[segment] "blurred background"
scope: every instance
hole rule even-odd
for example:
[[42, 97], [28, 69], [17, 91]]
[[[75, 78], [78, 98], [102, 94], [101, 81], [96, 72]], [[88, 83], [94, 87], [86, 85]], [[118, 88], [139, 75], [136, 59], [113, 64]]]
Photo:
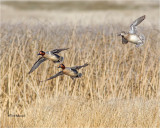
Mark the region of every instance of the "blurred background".
[[104, 1], [97, 1], [93, 0], [87, 1], [84, 0], [80, 1], [76, 0], [70, 1], [67, 0], [63, 1], [51, 1], [53, 0], [47, 1], [40, 1], [36, 0], [32, 1], [27, 0], [23, 1], [18, 0], [16, 1], [11, 1], [13, 0], [8, 1], [3, 0], [2, 3], [2, 4], [7, 5], [13, 7], [17, 9], [28, 10], [52, 10], [69, 11], [87, 11], [96, 10], [94, 11], [102, 10], [117, 9], [115, 10], [122, 9], [132, 9], [149, 8], [158, 8], [158, 0], [134, 0], [136, 1], [130, 0], [122, 0]]
[[[65, 26], [79, 26], [82, 28], [86, 29], [86, 25], [88, 27], [86, 31], [93, 31], [94, 27], [90, 27], [93, 25], [99, 29], [103, 30], [105, 34], [112, 34], [108, 33], [107, 29], [109, 29], [108, 26], [114, 25], [117, 31], [121, 31], [121, 28], [126, 26], [126, 29], [129, 29], [129, 25], [137, 18], [143, 15], [146, 15], [147, 20], [137, 28], [142, 28], [142, 26], [148, 26], [143, 28], [146, 32], [148, 27], [151, 28], [158, 30], [160, 29], [159, 20], [159, 0], [137, 0], [133, 1], [129, 0], [125, 1], [126, 0], [104, 1], [49, 1], [5, 1], [5, 0], [1, 2], [1, 23], [6, 22], [10, 22], [12, 19], [12, 23], [19, 21], [19, 23], [29, 24], [29, 25], [41, 23], [43, 24], [47, 24], [51, 26], [59, 25], [64, 27]], [[121, 26], [122, 27], [117, 28], [117, 26]]]
[[[108, 12], [112, 10], [113, 12], [108, 13], [104, 14], [99, 13], [101, 14], [97, 20], [102, 21], [102, 16], [102, 14], [107, 21], [109, 16], [109, 19], [111, 15], [116, 18], [118, 16], [119, 16], [120, 11], [125, 14], [120, 14], [128, 17], [129, 16], [133, 14], [131, 13], [137, 13], [137, 15], [147, 14], [151, 14], [153, 12], [154, 15], [157, 15], [157, 19], [159, 16], [158, 10], [159, 6], [159, 1], [157, 0], [134, 0], [136, 1], [127, 0], [103, 1], [75, 1], [77, 0], [69, 1], [7, 1], [3, 0], [5, 1], [1, 1], [1, 9], [2, 19], [6, 18], [5, 17], [5, 16], [9, 18], [18, 18], [16, 17], [21, 16], [20, 20], [30, 14], [30, 16], [39, 17], [50, 18], [54, 18], [55, 14], [57, 17], [52, 21], [56, 23], [58, 16], [61, 17], [61, 15], [58, 15], [63, 12], [67, 14], [74, 13], [80, 13], [101, 12]], [[80, 16], [82, 15], [76, 14], [78, 16], [74, 17], [75, 19], [80, 18], [78, 19], [83, 18]], [[69, 21], [69, 16], [66, 15], [66, 18], [64, 15], [65, 21]], [[151, 18], [153, 17], [149, 15], [147, 16], [150, 20], [150, 16]], [[158, 21], [152, 20], [153, 23], [153, 21], [158, 23]], [[123, 17], [119, 19], [124, 19], [124, 17]], [[10, 14], [11, 15], [6, 15], [6, 14]], [[48, 15], [43, 15], [43, 14], [47, 14]], [[113, 21], [112, 19], [109, 20]], [[93, 18], [95, 17], [94, 15]]]

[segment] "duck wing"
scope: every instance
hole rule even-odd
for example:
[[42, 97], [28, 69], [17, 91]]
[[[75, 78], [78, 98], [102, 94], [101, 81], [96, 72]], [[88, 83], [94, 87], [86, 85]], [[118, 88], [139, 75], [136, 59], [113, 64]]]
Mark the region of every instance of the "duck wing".
[[71, 69], [75, 69], [78, 70], [82, 68], [83, 67], [85, 67], [89, 65], [88, 63], [83, 64], [85, 65], [79, 66], [71, 67]]
[[[61, 71], [56, 74], [45, 80], [46, 81], [50, 80], [51, 79], [56, 78], [58, 76], [63, 75], [63, 72]], [[42, 82], [44, 81], [39, 81]]]
[[32, 67], [31, 70], [27, 73], [29, 74], [33, 72], [34, 70], [38, 68], [40, 64], [47, 60], [46, 58], [42, 57], [40, 57], [35, 63]]
[[137, 19], [130, 25], [130, 29], [129, 33], [131, 34], [135, 34], [136, 32], [136, 26], [140, 24], [145, 18], [145, 14], [144, 16], [142, 16]]
[[66, 48], [62, 49], [55, 49], [50, 52], [52, 53], [55, 54], [53, 53], [58, 53], [65, 50], [68, 50], [70, 48]]

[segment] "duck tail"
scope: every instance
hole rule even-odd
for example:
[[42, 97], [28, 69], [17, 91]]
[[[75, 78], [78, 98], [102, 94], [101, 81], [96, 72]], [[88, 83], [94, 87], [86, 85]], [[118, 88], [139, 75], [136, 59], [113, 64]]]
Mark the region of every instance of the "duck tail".
[[63, 62], [64, 59], [61, 55], [59, 61], [60, 63]]
[[80, 73], [79, 72], [78, 77], [81, 77], [82, 75], [82, 73]]

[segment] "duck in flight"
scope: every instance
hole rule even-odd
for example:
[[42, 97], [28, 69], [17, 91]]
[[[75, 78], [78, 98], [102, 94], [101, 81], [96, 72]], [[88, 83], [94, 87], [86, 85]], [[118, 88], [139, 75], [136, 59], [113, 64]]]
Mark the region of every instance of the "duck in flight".
[[29, 72], [29, 74], [33, 72], [34, 70], [38, 68], [40, 64], [47, 60], [50, 60], [54, 62], [55, 63], [59, 63], [63, 62], [64, 58], [63, 57], [58, 55], [57, 53], [60, 53], [62, 51], [67, 50], [70, 48], [66, 48], [62, 49], [55, 49], [51, 51], [43, 52], [45, 51], [41, 51], [37, 54], [42, 56], [35, 62], [33, 66]]
[[[61, 71], [47, 79], [44, 81], [52, 80], [50, 79], [56, 78], [56, 77], [64, 74], [70, 76], [70, 78], [75, 79], [73, 78], [78, 78], [82, 76], [82, 73], [78, 73], [78, 70], [89, 65], [90, 64], [86, 63], [85, 64], [81, 66], [69, 67], [65, 67], [65, 65], [63, 64], [61, 64], [57, 67], [62, 69], [62, 71]], [[42, 81], [41, 81], [39, 82], [44, 82]]]
[[138, 47], [144, 44], [145, 38], [143, 34], [137, 34], [136, 27], [145, 19], [145, 15], [144, 15], [140, 17], [133, 22], [130, 26], [130, 31], [129, 32], [125, 32], [123, 31], [119, 34], [117, 35], [122, 37], [122, 42], [123, 44], [127, 44], [129, 42], [137, 45], [135, 46]]

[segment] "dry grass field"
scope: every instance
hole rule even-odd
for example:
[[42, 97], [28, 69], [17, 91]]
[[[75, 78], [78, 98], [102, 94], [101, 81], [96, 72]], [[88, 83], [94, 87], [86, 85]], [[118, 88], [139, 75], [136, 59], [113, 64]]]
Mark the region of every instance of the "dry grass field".
[[[158, 8], [127, 9], [121, 10], [85, 11], [66, 12], [60, 11], [38, 10], [30, 11], [14, 9], [5, 5], [1, 5], [1, 18], [0, 25], [1, 25], [0, 36], [1, 40], [0, 45], [0, 82], [1, 86], [0, 95], [0, 111], [1, 127], [160, 127], [160, 49], [160, 33], [158, 21], [159, 17]], [[88, 62], [89, 66], [79, 71], [84, 75], [79, 79], [73, 80], [67, 76], [61, 76], [49, 81], [40, 83], [39, 80], [44, 80], [49, 77], [60, 71], [57, 67], [53, 62], [47, 61], [40, 65], [32, 74], [28, 74], [29, 70], [38, 58], [37, 54], [40, 50], [49, 51], [58, 48], [71, 48], [68, 50], [60, 53], [64, 58], [64, 64], [67, 66], [81, 65]], [[121, 32], [121, 30], [128, 30], [130, 23], [140, 16], [146, 14], [146, 19], [139, 25], [139, 29], [146, 37], [146, 43], [138, 49], [132, 44], [122, 45], [120, 37], [117, 37], [117, 33]]]

